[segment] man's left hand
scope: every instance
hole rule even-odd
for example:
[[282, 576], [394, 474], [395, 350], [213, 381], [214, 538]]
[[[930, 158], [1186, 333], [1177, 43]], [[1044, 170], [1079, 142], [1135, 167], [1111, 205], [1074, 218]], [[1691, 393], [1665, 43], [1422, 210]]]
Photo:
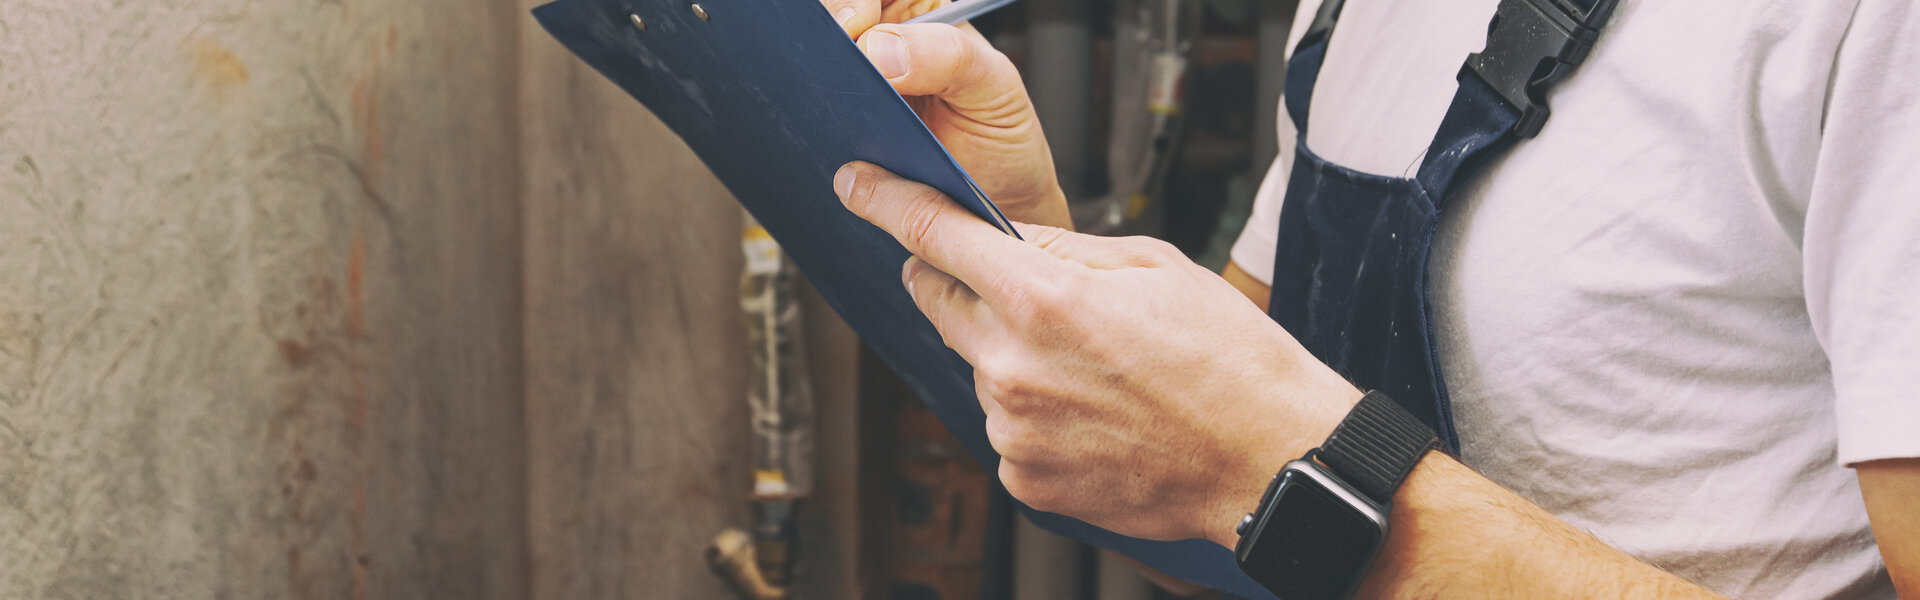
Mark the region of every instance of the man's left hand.
[[836, 174], [835, 189], [850, 210], [890, 233], [916, 257], [903, 265], [903, 283], [950, 347], [971, 364], [991, 443], [1002, 457], [998, 475], [1010, 493], [1035, 509], [1065, 514], [1125, 535], [1160, 540], [1207, 538], [1231, 547], [1237, 516], [1254, 508], [1268, 480], [1284, 464], [1322, 441], [1361, 395], [1219, 276], [1195, 264], [1167, 243], [1147, 238], [1102, 238], [1041, 226], [1017, 224], [1025, 242], [1005, 235], [931, 188], [904, 180], [876, 166], [853, 162]]

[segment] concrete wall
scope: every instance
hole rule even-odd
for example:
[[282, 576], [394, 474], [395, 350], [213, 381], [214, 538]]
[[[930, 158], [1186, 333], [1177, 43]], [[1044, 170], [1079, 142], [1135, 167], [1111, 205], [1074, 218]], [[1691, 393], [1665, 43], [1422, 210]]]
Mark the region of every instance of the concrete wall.
[[[747, 524], [749, 476], [745, 330], [739, 309], [741, 209], [684, 144], [633, 100], [564, 50], [529, 20], [524, 22], [522, 111], [526, 165], [526, 310], [531, 543], [534, 598], [729, 598], [725, 587], [703, 567], [701, 551], [723, 527]], [[801, 534], [806, 556], [799, 577], [810, 598], [856, 598], [857, 446], [855, 395], [856, 339], [816, 296], [803, 304], [820, 425], [816, 493], [802, 509]]]
[[[739, 208], [659, 122], [536, 30], [521, 0], [0, 0], [0, 598], [726, 598], [698, 561], [700, 550], [721, 527], [746, 523], [745, 353], [737, 308]], [[816, 299], [808, 305], [821, 423], [819, 493], [806, 510], [804, 588], [820, 599], [856, 596], [855, 339]]]
[[527, 592], [516, 92], [517, 6], [464, 0], [5, 0], [0, 3], [0, 598], [524, 598]]

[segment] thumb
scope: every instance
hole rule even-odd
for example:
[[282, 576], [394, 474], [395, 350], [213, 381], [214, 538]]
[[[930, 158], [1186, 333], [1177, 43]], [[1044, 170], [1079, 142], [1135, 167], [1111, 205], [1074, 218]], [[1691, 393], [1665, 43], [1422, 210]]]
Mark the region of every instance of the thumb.
[[976, 120], [984, 122], [1009, 122], [1027, 119], [1028, 100], [1019, 73], [1010, 60], [977, 34], [947, 24], [928, 23], [906, 25], [884, 24], [873, 27], [859, 38], [859, 45], [876, 67], [902, 96], [938, 96], [953, 108]]
[[857, 38], [881, 19], [882, 9], [880, 0], [821, 0], [822, 4], [848, 35]]

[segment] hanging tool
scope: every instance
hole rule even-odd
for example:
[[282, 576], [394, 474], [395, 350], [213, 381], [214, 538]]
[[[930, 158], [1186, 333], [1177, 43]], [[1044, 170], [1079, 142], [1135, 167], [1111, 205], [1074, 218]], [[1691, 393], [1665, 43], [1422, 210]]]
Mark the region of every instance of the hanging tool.
[[769, 600], [788, 597], [797, 558], [795, 515], [800, 501], [811, 491], [812, 477], [814, 402], [801, 346], [800, 313], [795, 286], [799, 273], [767, 231], [747, 215], [741, 242], [746, 261], [741, 287], [741, 305], [746, 318], [751, 362], [748, 390], [753, 437], [752, 533], [731, 529], [721, 532], [706, 554], [710, 565], [746, 599]]

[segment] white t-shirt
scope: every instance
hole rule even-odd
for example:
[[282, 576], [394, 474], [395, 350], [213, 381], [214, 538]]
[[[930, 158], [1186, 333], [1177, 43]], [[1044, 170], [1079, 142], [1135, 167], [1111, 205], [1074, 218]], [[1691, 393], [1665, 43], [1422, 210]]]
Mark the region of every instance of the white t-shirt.
[[[1586, 63], [1551, 94], [1552, 117], [1539, 138], [1524, 141], [1454, 199], [1438, 232], [1431, 269], [1438, 345], [1467, 462], [1486, 475], [1618, 548], [1727, 595], [1751, 598], [1894, 598], [1872, 536], [1851, 462], [1920, 456], [1920, 10], [1912, 0], [1626, 0]], [[1330, 161], [1368, 173], [1407, 176], [1415, 169], [1449, 102], [1462, 59], [1481, 48], [1497, 0], [1349, 0], [1335, 32], [1312, 104], [1309, 146]], [[1249, 225], [1232, 252], [1236, 264], [1263, 280], [1271, 274], [1279, 211], [1297, 132], [1281, 112], [1282, 156], [1265, 179]], [[1296, 42], [1319, 2], [1304, 0], [1294, 34]]]

